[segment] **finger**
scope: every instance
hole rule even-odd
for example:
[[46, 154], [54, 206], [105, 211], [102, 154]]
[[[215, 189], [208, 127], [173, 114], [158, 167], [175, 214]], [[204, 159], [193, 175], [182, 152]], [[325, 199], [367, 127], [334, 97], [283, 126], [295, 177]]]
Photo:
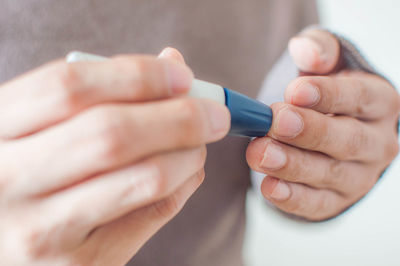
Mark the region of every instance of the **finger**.
[[179, 63], [186, 64], [183, 56], [177, 49], [169, 47], [168, 47], [164, 49], [163, 50], [159, 55], [159, 58], [172, 59]]
[[344, 74], [327, 77], [317, 76], [300, 77], [293, 81], [286, 90], [285, 95], [285, 101], [294, 105], [305, 107], [324, 113], [347, 115], [366, 120], [372, 120], [379, 119], [393, 113], [397, 113], [399, 106], [398, 95], [395, 89], [385, 80], [375, 75], [354, 72], [351, 74]]
[[335, 66], [338, 64], [340, 56], [340, 47], [338, 41], [333, 35], [326, 31], [318, 29], [311, 29], [304, 31], [297, 36], [291, 39], [288, 46], [289, 51], [295, 63], [300, 70], [307, 73], [320, 74], [326, 74], [334, 70]]
[[14, 138], [34, 132], [65, 119], [90, 106], [107, 102], [133, 102], [159, 99], [182, 94], [187, 92], [191, 86], [193, 75], [189, 68], [171, 60], [159, 59], [147, 56], [122, 56], [101, 62], [78, 62], [74, 63], [56, 62], [47, 65], [1, 86], [0, 91], [0, 138]]
[[[373, 162], [378, 158], [387, 158], [387, 147], [385, 138], [382, 132], [377, 130], [374, 125], [365, 123], [353, 118], [342, 116], [328, 116], [315, 111], [286, 104], [280, 103], [271, 105], [274, 116], [273, 124], [268, 135], [273, 138], [282, 142], [301, 148], [314, 151], [319, 151], [339, 160]], [[386, 132], [386, 138], [392, 140], [394, 136], [393, 132]]]
[[92, 232], [82, 246], [79, 248], [74, 257], [85, 265], [96, 264], [106, 261], [113, 265], [124, 265], [142, 246], [152, 236], [164, 225], [174, 217], [182, 208], [191, 195], [195, 192], [202, 182], [204, 178], [204, 170], [189, 179], [171, 195], [156, 203], [135, 211], [119, 219], [98, 228]]
[[93, 175], [112, 170], [158, 153], [196, 147], [219, 140], [225, 136], [229, 129], [230, 119], [229, 112], [226, 107], [211, 100], [186, 98], [181, 98], [136, 105], [121, 105], [101, 106], [90, 110], [58, 126], [20, 141], [15, 144], [14, 156], [18, 156], [18, 171], [17, 194], [26, 196], [38, 194], [67, 186]]
[[380, 170], [371, 169], [363, 164], [352, 162], [340, 161], [329, 157], [321, 153], [308, 151], [283, 144], [266, 137], [257, 139], [251, 142], [248, 147], [246, 157], [250, 167], [255, 171], [264, 173], [289, 182], [300, 183], [315, 188], [333, 190], [341, 194], [351, 196], [356, 191], [365, 194], [374, 186], [380, 174]]
[[50, 196], [45, 201], [49, 209], [62, 209], [59, 214], [67, 221], [79, 221], [77, 225], [80, 229], [91, 230], [96, 227], [110, 222], [119, 218], [133, 211], [160, 200], [170, 195], [190, 178], [197, 175], [203, 169], [206, 155], [205, 147], [185, 151], [169, 153], [153, 157], [142, 162], [113, 172], [94, 177], [89, 180]]
[[347, 199], [332, 191], [321, 189], [316, 189], [300, 184], [283, 181], [273, 177], [267, 176], [263, 181], [261, 187], [262, 195], [278, 208], [285, 212], [292, 214], [314, 221], [319, 221], [327, 219], [340, 213], [347, 208], [350, 203]]

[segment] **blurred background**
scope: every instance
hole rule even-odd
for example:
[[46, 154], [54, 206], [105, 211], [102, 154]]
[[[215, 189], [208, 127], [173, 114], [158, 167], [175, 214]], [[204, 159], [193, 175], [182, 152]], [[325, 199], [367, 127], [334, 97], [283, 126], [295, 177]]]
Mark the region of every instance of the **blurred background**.
[[[254, 192], [249, 192], [247, 204], [247, 229], [244, 255], [248, 266], [275, 265], [327, 265], [354, 266], [380, 265], [391, 266], [400, 265], [400, 259], [398, 255], [400, 251], [400, 163], [398, 158], [397, 163], [389, 169], [383, 178], [369, 194], [349, 211], [335, 219], [321, 223], [310, 223], [288, 219], [280, 213], [266, 205]], [[320, 19], [322, 25], [354, 41], [363, 53], [376, 68], [387, 77], [398, 87], [400, 83], [400, 35], [399, 31], [400, 23], [400, 0], [318, 0]]]
[[400, 85], [400, 69], [399, 65], [400, 59], [400, 34], [399, 30], [400, 24], [400, 1], [396, 0], [352, 0], [348, 1], [344, 0], [318, 0], [321, 23], [328, 28], [341, 33], [357, 43], [357, 45], [377, 68], [387, 75], [397, 87]]

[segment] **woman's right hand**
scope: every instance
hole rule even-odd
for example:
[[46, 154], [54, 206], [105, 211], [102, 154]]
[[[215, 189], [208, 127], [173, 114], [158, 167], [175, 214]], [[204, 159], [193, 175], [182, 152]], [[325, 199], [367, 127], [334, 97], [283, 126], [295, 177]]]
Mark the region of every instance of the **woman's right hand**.
[[178, 212], [188, 198], [197, 188], [204, 178], [205, 144], [224, 138], [229, 129], [229, 113], [226, 107], [212, 101], [179, 97], [187, 92], [194, 77], [188, 68], [175, 60], [143, 56], [120, 56], [104, 62], [82, 62], [69, 64], [62, 62], [51, 63], [0, 86], [0, 259], [4, 265], [124, 265], [155, 232]]

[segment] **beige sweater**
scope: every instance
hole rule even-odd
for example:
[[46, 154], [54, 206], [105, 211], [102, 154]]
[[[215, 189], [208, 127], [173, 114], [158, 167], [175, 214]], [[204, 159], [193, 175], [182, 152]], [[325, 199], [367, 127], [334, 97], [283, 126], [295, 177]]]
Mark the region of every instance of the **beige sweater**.
[[[174, 46], [181, 50], [198, 78], [219, 83], [254, 97], [258, 94], [262, 81], [274, 62], [285, 48], [289, 37], [305, 26], [317, 20], [314, 2], [309, 0], [134, 0], [0, 0], [0, 83], [47, 61], [65, 56], [69, 50], [81, 50], [106, 55], [118, 53], [158, 53], [164, 46]], [[190, 200], [182, 212], [149, 241], [128, 265], [199, 266], [242, 266], [241, 252], [245, 223], [245, 195], [249, 185], [249, 170], [245, 161], [245, 150], [248, 139], [230, 137], [218, 143], [210, 146], [206, 171], [207, 176], [204, 185]]]

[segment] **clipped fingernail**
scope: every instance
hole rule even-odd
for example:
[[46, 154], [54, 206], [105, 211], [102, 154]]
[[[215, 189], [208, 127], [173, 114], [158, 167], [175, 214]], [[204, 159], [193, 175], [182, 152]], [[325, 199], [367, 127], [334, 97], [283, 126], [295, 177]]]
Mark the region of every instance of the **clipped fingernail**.
[[300, 36], [291, 39], [288, 48], [298, 68], [306, 72], [312, 72], [317, 64], [323, 60], [324, 56], [324, 52], [322, 46], [316, 41], [310, 38], [304, 36]]
[[300, 86], [296, 88], [292, 97], [292, 101], [291, 103], [299, 106], [310, 107], [311, 107], [315, 105], [319, 102], [320, 98], [320, 93], [317, 87], [316, 87], [309, 83], [305, 83]]
[[169, 60], [168, 59], [165, 63], [166, 67], [167, 79], [169, 83], [169, 85], [173, 93], [178, 94], [180, 94], [185, 93], [189, 91], [192, 85], [193, 79], [194, 78], [193, 74], [189, 68], [182, 64], [176, 63]]
[[269, 170], [274, 170], [282, 168], [286, 163], [287, 159], [286, 155], [282, 148], [277, 145], [272, 143], [273, 142], [269, 142], [264, 153], [261, 163], [260, 167]]
[[288, 199], [290, 195], [290, 189], [286, 182], [279, 180], [279, 181], [272, 192], [270, 196], [274, 199], [280, 201], [282, 201]]
[[264, 193], [268, 193], [269, 197], [277, 201], [282, 201], [287, 200], [290, 196], [291, 192], [290, 188], [287, 184], [286, 182], [276, 178], [271, 177], [267, 177], [264, 186], [265, 186]]
[[205, 100], [204, 102], [206, 106], [205, 106], [208, 117], [210, 124], [210, 132], [213, 137], [218, 138], [227, 133], [230, 127], [230, 117], [229, 112], [226, 107], [218, 103], [214, 102], [211, 100]]
[[274, 130], [274, 134], [281, 137], [286, 137], [293, 138], [297, 136], [303, 129], [304, 124], [302, 119], [301, 116], [297, 113], [291, 110], [287, 107], [285, 107], [278, 112], [276, 120], [277, 120]]

